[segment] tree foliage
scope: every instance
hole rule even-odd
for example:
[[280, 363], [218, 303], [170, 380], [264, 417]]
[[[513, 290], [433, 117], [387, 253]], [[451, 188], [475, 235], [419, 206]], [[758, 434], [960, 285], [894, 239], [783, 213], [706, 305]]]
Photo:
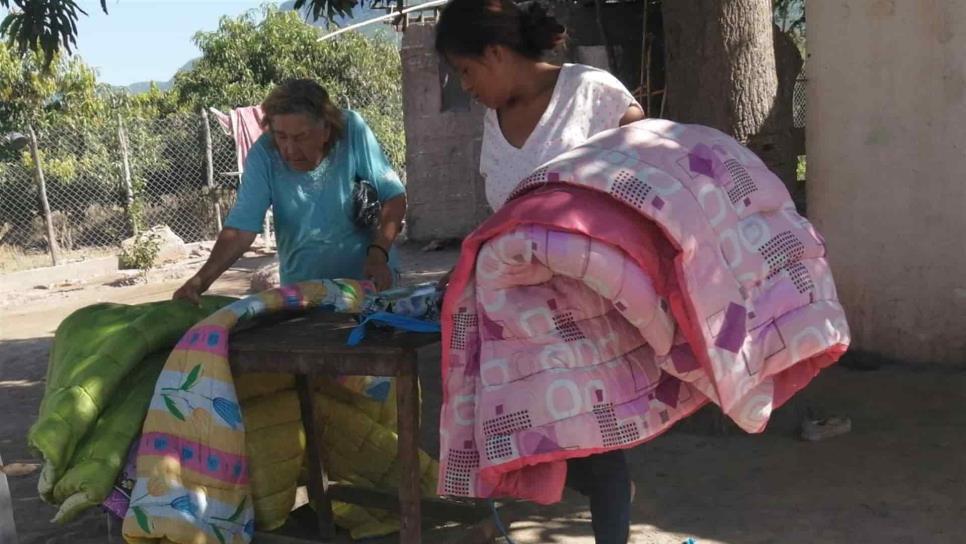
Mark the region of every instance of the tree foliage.
[[353, 9], [360, 4], [359, 0], [295, 0], [294, 9], [300, 11], [305, 7], [315, 20], [324, 19], [333, 20], [337, 17], [351, 17]]
[[[20, 55], [26, 55], [37, 50], [43, 53], [45, 68], [49, 68], [58, 52], [63, 48], [69, 55], [76, 45], [78, 33], [76, 23], [80, 14], [87, 15], [86, 11], [79, 7], [75, 0], [0, 0], [0, 6], [8, 10], [8, 14], [0, 24], [0, 37], [5, 37], [10, 45], [15, 45]], [[298, 12], [304, 9], [312, 14], [315, 20], [326, 19], [331, 21], [338, 17], [351, 17], [353, 9], [360, 4], [360, 0], [296, 0], [294, 7]], [[99, 0], [102, 11], [107, 14], [107, 0]], [[402, 0], [397, 0], [397, 6], [402, 7]], [[368, 0], [369, 4], [373, 4], [379, 0]]]
[[105, 112], [105, 104], [99, 95], [101, 88], [97, 85], [96, 72], [77, 58], [55, 55], [50, 70], [44, 71], [43, 66], [45, 61], [41, 54], [33, 52], [21, 56], [13, 47], [0, 45], [0, 81], [5, 82], [0, 88], [0, 133], [15, 130], [23, 130], [26, 123], [30, 122], [44, 124], [56, 119], [75, 124], [84, 119], [96, 118]]
[[[4, 83], [0, 88], [0, 135], [12, 132], [27, 133], [30, 125], [38, 136], [39, 147], [52, 208], [74, 219], [77, 225], [94, 223], [90, 213], [98, 207], [117, 207], [126, 201], [119, 154], [118, 128], [123, 119], [131, 148], [137, 152], [137, 160], [131, 164], [131, 184], [135, 200], [138, 204], [151, 175], [162, 167], [170, 169], [177, 166], [164, 163], [162, 136], [152, 129], [152, 122], [159, 116], [171, 113], [176, 106], [171, 97], [157, 89], [137, 96], [98, 82], [96, 72], [79, 58], [56, 54], [46, 70], [43, 54], [35, 51], [21, 56], [13, 45], [0, 43], [0, 78]], [[36, 212], [35, 193], [29, 189], [35, 166], [33, 158], [27, 149], [14, 150], [8, 146], [0, 148], [0, 195], [10, 216], [0, 217], [0, 223], [18, 224], [29, 220]], [[125, 221], [120, 221], [98, 227], [117, 230], [115, 237], [124, 237]], [[70, 240], [61, 244], [69, 250]]]
[[805, 0], [773, 0], [773, 4], [774, 22], [782, 32], [785, 32], [795, 43], [804, 55], [805, 41], [806, 15], [805, 10]]
[[[78, 13], [87, 15], [86, 11], [79, 7], [74, 0], [13, 0], [14, 9], [10, 8], [11, 0], [0, 0], [0, 6], [10, 11], [0, 25], [0, 36], [6, 36], [11, 45], [15, 45], [22, 56], [34, 51], [43, 51], [45, 67], [50, 67], [61, 46], [70, 54], [76, 43]], [[107, 14], [106, 0], [100, 0], [101, 9]]]

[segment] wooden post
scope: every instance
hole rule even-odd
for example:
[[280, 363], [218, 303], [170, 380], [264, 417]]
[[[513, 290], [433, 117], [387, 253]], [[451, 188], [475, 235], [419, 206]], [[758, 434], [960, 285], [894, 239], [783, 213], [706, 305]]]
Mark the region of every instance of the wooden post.
[[205, 149], [206, 179], [207, 185], [214, 203], [215, 219], [218, 233], [223, 229], [220, 197], [215, 190], [213, 159], [213, 148], [208, 115], [206, 107], [201, 109]]
[[136, 236], [139, 232], [139, 226], [133, 211], [134, 198], [131, 177], [129, 158], [128, 142], [122, 117], [119, 112], [117, 119], [117, 131], [121, 154], [122, 164], [122, 173], [125, 191], [126, 201], [126, 208], [132, 231]]
[[400, 473], [399, 493], [401, 521], [400, 544], [417, 544], [421, 542], [421, 499], [418, 448], [420, 419], [419, 410], [419, 387], [416, 356], [413, 352], [408, 354], [403, 362], [404, 367], [396, 378], [398, 449], [397, 453]]
[[51, 214], [47, 195], [45, 182], [37, 137], [32, 125], [28, 125], [30, 141], [31, 152], [35, 167], [35, 175], [39, 191], [48, 239], [48, 246], [53, 266], [59, 265], [59, 250], [53, 227]]

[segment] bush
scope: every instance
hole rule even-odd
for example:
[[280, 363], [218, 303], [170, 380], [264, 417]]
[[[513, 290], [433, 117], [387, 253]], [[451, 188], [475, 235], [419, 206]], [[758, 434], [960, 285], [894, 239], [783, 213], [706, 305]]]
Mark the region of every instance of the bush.
[[123, 248], [118, 260], [119, 267], [122, 269], [137, 269], [142, 271], [142, 274], [146, 274], [149, 270], [155, 266], [161, 247], [162, 239], [154, 233], [148, 232], [142, 232], [137, 235], [131, 247]]

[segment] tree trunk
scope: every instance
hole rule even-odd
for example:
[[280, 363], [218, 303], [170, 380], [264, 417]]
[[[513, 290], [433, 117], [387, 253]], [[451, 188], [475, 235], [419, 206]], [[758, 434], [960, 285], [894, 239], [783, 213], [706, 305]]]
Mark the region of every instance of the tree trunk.
[[141, 221], [134, 209], [134, 197], [131, 176], [128, 142], [122, 117], [118, 113], [117, 120], [117, 133], [122, 162], [122, 176], [124, 184], [125, 194], [125, 206], [132, 233], [138, 236], [141, 226]]
[[751, 148], [771, 167], [778, 165], [770, 156], [780, 132], [778, 92], [771, 0], [708, 0], [698, 1], [664, 0], [663, 16], [667, 53], [667, 118], [681, 122], [703, 124], [726, 132]]
[[206, 107], [201, 108], [202, 129], [205, 145], [206, 185], [209, 191], [209, 194], [214, 204], [214, 210], [216, 229], [215, 237], [219, 234], [223, 228], [220, 195], [217, 191], [216, 185], [214, 179], [213, 154], [213, 148], [208, 113]]
[[59, 252], [58, 241], [55, 235], [52, 216], [47, 195], [41, 156], [39, 150], [39, 146], [37, 137], [32, 125], [28, 125], [32, 158], [34, 163], [35, 177], [38, 187], [38, 192], [45, 224], [47, 235], [49, 252], [51, 257], [53, 266], [59, 265]]
[[[663, 0], [662, 7], [667, 59], [666, 72], [666, 117], [675, 121], [707, 125], [727, 133], [748, 146], [792, 189], [795, 185], [795, 157], [786, 157], [792, 147], [786, 144], [784, 135], [790, 136], [793, 122], [791, 103], [784, 107], [780, 93], [775, 46], [776, 36], [773, 29], [771, 0]], [[693, 431], [727, 435], [738, 428], [717, 409], [703, 411], [688, 419], [684, 427]]]

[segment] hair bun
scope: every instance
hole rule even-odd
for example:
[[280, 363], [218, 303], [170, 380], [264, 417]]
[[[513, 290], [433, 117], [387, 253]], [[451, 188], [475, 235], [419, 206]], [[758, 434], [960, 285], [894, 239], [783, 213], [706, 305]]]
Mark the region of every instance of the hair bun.
[[529, 0], [515, 4], [520, 13], [521, 35], [529, 46], [539, 51], [546, 51], [554, 49], [563, 42], [567, 30], [553, 16], [549, 14], [546, 7], [537, 0]]

